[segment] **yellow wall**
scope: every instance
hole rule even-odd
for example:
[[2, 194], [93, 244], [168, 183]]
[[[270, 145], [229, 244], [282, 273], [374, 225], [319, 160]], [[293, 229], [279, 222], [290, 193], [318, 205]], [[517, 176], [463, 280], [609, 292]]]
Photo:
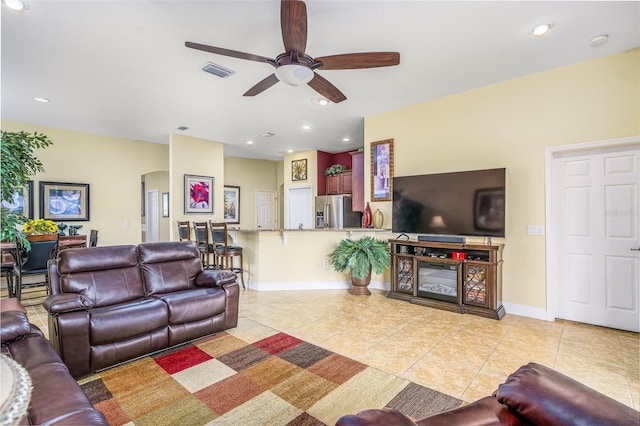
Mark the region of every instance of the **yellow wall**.
[[140, 184], [142, 175], [149, 173], [168, 170], [168, 149], [167, 145], [132, 140], [66, 130], [24, 123], [2, 120], [2, 131], [37, 131], [45, 134], [52, 140], [53, 145], [42, 150], [35, 151], [35, 156], [43, 162], [45, 173], [39, 173], [34, 178], [34, 216], [39, 218], [39, 181], [86, 183], [90, 184], [90, 222], [79, 222], [83, 227], [79, 230], [80, 234], [89, 234], [90, 229], [99, 229], [99, 245], [136, 244], [141, 241], [141, 203]]
[[[630, 51], [551, 70], [365, 118], [365, 181], [370, 183], [370, 142], [394, 138], [395, 176], [503, 167], [507, 170], [507, 206], [504, 266], [503, 301], [542, 308], [546, 307], [545, 278], [545, 238], [526, 234], [527, 224], [545, 224], [544, 157], [546, 147], [640, 135], [640, 48]], [[373, 210], [378, 208], [383, 212], [387, 226], [391, 223], [391, 202], [370, 203]], [[369, 188], [365, 198], [370, 199]]]
[[225, 185], [240, 186], [240, 224], [230, 226], [238, 226], [242, 228], [256, 229], [256, 190], [265, 190], [278, 191], [278, 166], [282, 167], [282, 162], [266, 160], [262, 160], [234, 157], [228, 157], [224, 159], [224, 181]]
[[[192, 222], [213, 220], [214, 221], [223, 221], [224, 216], [223, 205], [224, 165], [224, 145], [221, 143], [178, 134], [171, 134], [169, 146], [170, 180], [170, 193], [176, 195], [170, 198], [171, 209], [170, 214], [172, 222], [171, 235], [171, 240], [178, 240], [176, 221], [188, 220]], [[184, 213], [184, 174], [210, 177], [214, 177], [214, 209], [213, 214], [209, 213], [198, 214]]]

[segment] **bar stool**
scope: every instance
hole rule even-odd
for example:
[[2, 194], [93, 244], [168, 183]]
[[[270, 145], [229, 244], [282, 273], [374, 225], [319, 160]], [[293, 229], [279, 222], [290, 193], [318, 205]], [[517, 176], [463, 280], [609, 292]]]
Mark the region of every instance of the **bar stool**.
[[191, 240], [191, 228], [190, 221], [177, 221], [177, 225], [179, 238], [180, 241], [187, 241]]
[[204, 269], [211, 269], [210, 255], [214, 255], [214, 267], [215, 265], [215, 245], [209, 241], [209, 222], [194, 222], [193, 226], [194, 230], [195, 240], [197, 244], [197, 247], [200, 253]]
[[[226, 222], [220, 223], [209, 221], [209, 225], [213, 244], [216, 246], [215, 251], [215, 262], [218, 269], [226, 269], [239, 274], [243, 290], [245, 287], [243, 273], [243, 251], [242, 247], [227, 244], [229, 239]], [[234, 267], [234, 259], [239, 256], [240, 267]]]

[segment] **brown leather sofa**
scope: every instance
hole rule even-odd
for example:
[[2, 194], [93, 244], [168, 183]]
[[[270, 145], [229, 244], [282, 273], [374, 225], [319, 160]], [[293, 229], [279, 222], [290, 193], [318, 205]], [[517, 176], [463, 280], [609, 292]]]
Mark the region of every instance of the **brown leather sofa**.
[[239, 288], [236, 274], [230, 271], [204, 270], [195, 242], [177, 242], [145, 243], [136, 246], [111, 246], [65, 250], [60, 253], [58, 259], [49, 262], [49, 271], [51, 294], [43, 304], [48, 313], [49, 338], [74, 377], [80, 377], [132, 359], [237, 326], [238, 316]]
[[3, 299], [1, 306], [1, 348], [2, 354], [12, 358], [28, 372], [32, 385], [29, 407], [25, 416], [18, 420], [10, 419], [10, 424], [65, 425], [108, 425], [104, 415], [93, 407], [52, 346], [37, 327], [29, 322], [25, 312], [17, 299]]
[[519, 425], [640, 425], [640, 413], [625, 405], [598, 392], [548, 367], [534, 363], [529, 363], [510, 375], [494, 394], [458, 408], [417, 420], [412, 419], [395, 410], [387, 409], [376, 409], [366, 410], [354, 415], [347, 415], [340, 418], [336, 426], [362, 426], [385, 425], [403, 426], [416, 425], [423, 426], [468, 425], [479, 426], [508, 425], [512, 426]]

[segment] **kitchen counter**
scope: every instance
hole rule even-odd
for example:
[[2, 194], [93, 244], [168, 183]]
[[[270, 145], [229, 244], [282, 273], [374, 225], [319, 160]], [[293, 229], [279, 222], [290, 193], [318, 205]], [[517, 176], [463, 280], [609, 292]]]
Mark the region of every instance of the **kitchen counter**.
[[[351, 286], [348, 275], [335, 271], [331, 265], [329, 256], [343, 239], [358, 239], [366, 235], [385, 240], [395, 237], [389, 229], [355, 228], [333, 229], [256, 229], [229, 228], [228, 231], [235, 244], [243, 248], [244, 268], [245, 272], [244, 279], [247, 287], [258, 291], [273, 290], [347, 289]], [[373, 276], [370, 288], [389, 289], [389, 271], [382, 274]]]

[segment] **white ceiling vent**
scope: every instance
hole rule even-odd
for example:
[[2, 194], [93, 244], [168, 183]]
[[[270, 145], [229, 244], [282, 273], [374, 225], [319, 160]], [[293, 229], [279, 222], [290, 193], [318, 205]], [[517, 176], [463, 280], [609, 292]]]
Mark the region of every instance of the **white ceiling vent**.
[[227, 77], [235, 73], [235, 71], [230, 70], [211, 62], [207, 62], [203, 67], [202, 70], [222, 78]]

